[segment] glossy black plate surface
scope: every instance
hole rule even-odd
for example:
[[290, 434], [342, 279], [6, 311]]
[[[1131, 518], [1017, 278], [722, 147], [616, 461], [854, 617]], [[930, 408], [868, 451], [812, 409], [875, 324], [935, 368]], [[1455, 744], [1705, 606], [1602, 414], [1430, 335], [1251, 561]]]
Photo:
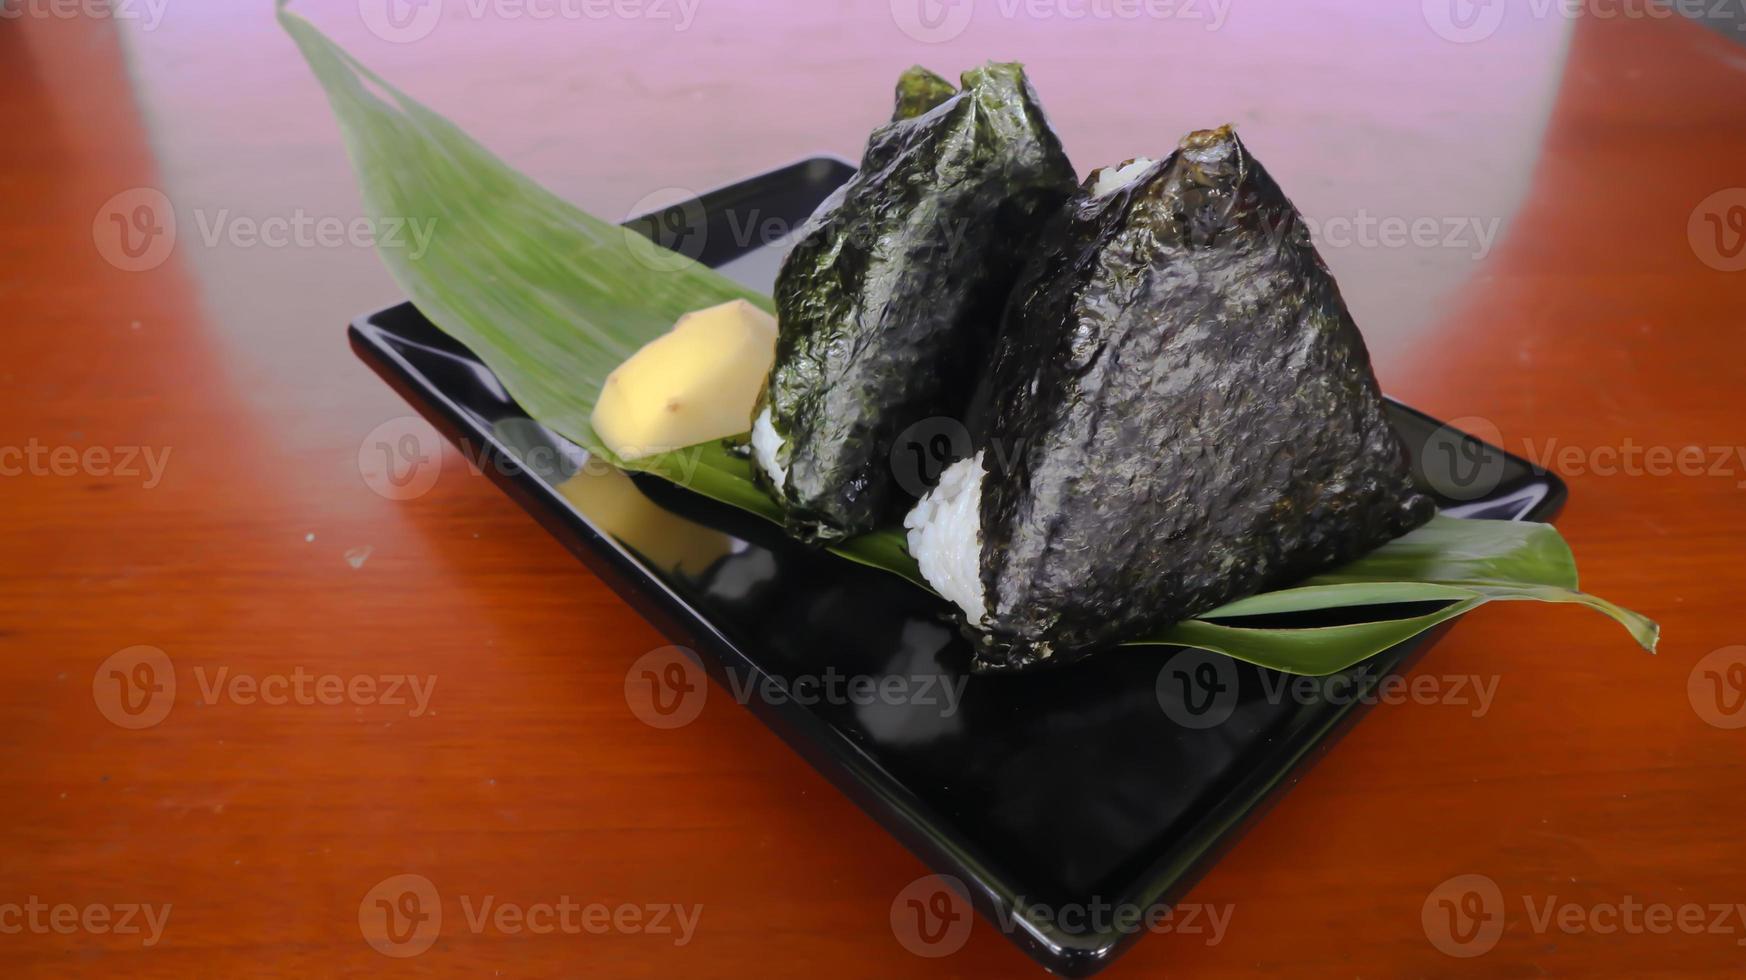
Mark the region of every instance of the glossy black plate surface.
[[[1283, 698], [1264, 671], [1220, 657], [1165, 649], [1123, 649], [1066, 669], [1022, 676], [968, 677], [966, 645], [941, 620], [941, 602], [894, 577], [794, 545], [772, 525], [656, 480], [624, 478], [527, 418], [478, 360], [405, 303], [358, 320], [350, 331], [354, 350], [414, 406], [630, 603], [697, 658], [717, 683], [710, 696], [738, 697], [934, 870], [959, 880], [983, 918], [974, 927], [998, 929], [1053, 972], [1084, 976], [1104, 966], [1143, 930], [1061, 928], [1054, 912], [1103, 904], [1143, 910], [1176, 902], [1254, 814], [1364, 708], [1360, 698]], [[840, 160], [814, 158], [633, 221], [631, 226], [758, 289], [769, 289], [782, 250], [781, 231], [795, 226], [853, 169]], [[1420, 478], [1451, 514], [1543, 521], [1561, 506], [1566, 490], [1556, 478], [1399, 405], [1392, 420], [1419, 457]], [[1347, 671], [1361, 692], [1405, 668], [1435, 638], [1436, 631]], [[871, 684], [895, 678], [892, 697], [852, 694], [849, 676]], [[916, 925], [925, 942], [940, 926], [918, 905]], [[809, 697], [766, 697], [766, 681]], [[945, 685], [961, 685], [961, 699], [947, 698]]]

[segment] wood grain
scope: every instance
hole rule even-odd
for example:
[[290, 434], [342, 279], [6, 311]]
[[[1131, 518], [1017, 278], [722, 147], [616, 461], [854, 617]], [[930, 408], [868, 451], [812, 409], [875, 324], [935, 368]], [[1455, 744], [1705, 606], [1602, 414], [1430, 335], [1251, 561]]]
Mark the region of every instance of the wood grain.
[[[756, 722], [724, 698], [683, 729], [656, 731], [626, 709], [625, 668], [663, 640], [451, 451], [435, 488], [408, 502], [372, 493], [357, 461], [367, 433], [407, 411], [345, 348], [341, 324], [396, 295], [367, 248], [254, 245], [203, 229], [298, 214], [352, 218], [358, 211], [336, 130], [312, 80], [260, 4], [168, 3], [159, 22], [37, 15], [0, 21], [0, 170], [1, 448], [5, 532], [0, 541], [0, 969], [9, 975], [483, 974], [640, 976], [1024, 976], [1036, 969], [983, 922], [957, 954], [931, 961], [906, 954], [887, 923], [892, 899], [925, 869]], [[984, 6], [961, 38], [926, 46], [895, 30], [888, 5], [704, 3], [686, 31], [645, 19], [542, 23], [450, 11], [428, 39], [394, 45], [368, 35], [353, 3], [310, 4], [307, 14], [382, 71], [584, 206], [618, 214], [660, 187], [707, 187], [820, 149], [853, 155], [898, 68], [920, 59], [942, 70], [991, 56], [1027, 59], [1080, 167], [1168, 147], [1183, 129], [1231, 118], [1309, 215], [1498, 220], [1494, 248], [1329, 247], [1390, 392], [1428, 411], [1491, 426], [1511, 451], [1550, 452], [1572, 487], [1562, 524], [1591, 588], [1661, 620], [1665, 644], [1649, 658], [1600, 617], [1551, 608], [1488, 608], [1462, 624], [1420, 665], [1421, 674], [1495, 681], [1493, 703], [1382, 705], [1203, 881], [1190, 900], [1235, 908], [1225, 937], [1149, 936], [1108, 976], [1738, 975], [1746, 930], [1603, 933], [1537, 927], [1526, 906], [1746, 903], [1744, 731], [1687, 687], [1711, 651], [1745, 643], [1739, 569], [1746, 524], [1746, 277], [1703, 240], [1702, 201], [1746, 182], [1746, 47], [1684, 20], [1649, 17], [1513, 18], [1493, 39], [1454, 45], [1428, 32], [1416, 5], [1243, 5], [1224, 24], [1004, 18]], [[696, 935], [537, 935], [467, 927], [459, 895], [517, 904], [701, 905]], [[390, 959], [364, 941], [358, 906], [379, 881], [423, 874], [445, 897], [442, 936], [421, 956]], [[1439, 884], [1464, 873], [1489, 876], [1506, 900], [1504, 934], [1482, 958], [1451, 958], [1429, 939], [1420, 911]], [[274, 705], [205, 689], [223, 677], [435, 678], [427, 710], [361, 699]], [[130, 273], [105, 262], [105, 202], [142, 186], [168, 195], [180, 237], [162, 266]], [[105, 660], [139, 644], [165, 651], [179, 685], [167, 717], [137, 731], [118, 725]], [[7, 930], [31, 898], [74, 906], [172, 905], [160, 942], [83, 927]], [[1703, 448], [1703, 473], [1606, 472], [1625, 447]], [[159, 475], [118, 466], [131, 446], [155, 453]], [[1724, 221], [1746, 191], [1703, 206]]]

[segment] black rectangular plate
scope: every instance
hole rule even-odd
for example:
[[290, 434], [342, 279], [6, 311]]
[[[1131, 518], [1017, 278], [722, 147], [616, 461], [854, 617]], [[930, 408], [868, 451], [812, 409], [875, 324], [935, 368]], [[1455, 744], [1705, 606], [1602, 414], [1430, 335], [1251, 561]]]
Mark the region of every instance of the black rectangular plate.
[[[1052, 972], [1083, 977], [1106, 965], [1138, 935], [1111, 928], [1070, 931], [1016, 907], [1165, 907], [1179, 900], [1243, 828], [1365, 709], [1361, 693], [1410, 666], [1441, 630], [1404, 643], [1348, 671], [1355, 685], [1336, 700], [1270, 696], [1260, 668], [1165, 647], [1123, 649], [1063, 670], [1020, 676], [968, 677], [966, 644], [943, 622], [943, 602], [888, 574], [797, 546], [770, 524], [649, 477], [623, 477], [527, 417], [481, 362], [406, 303], [359, 319], [349, 332], [355, 352], [543, 525], [649, 620], [695, 654], [722, 694], [831, 683], [829, 677], [902, 678], [908, 698], [837, 695], [741, 698], [759, 717], [939, 874], [956, 880], [984, 918]], [[842, 160], [816, 157], [636, 219], [629, 226], [759, 289], [769, 289], [782, 246], [746, 230], [795, 228], [854, 168]], [[1557, 478], [1401, 405], [1391, 405], [1393, 423], [1417, 453], [1421, 482], [1456, 516], [1544, 521], [1562, 505], [1566, 490]], [[961, 702], [948, 701], [938, 684], [965, 683]], [[1300, 616], [1279, 618], [1290, 626], [1325, 622]]]

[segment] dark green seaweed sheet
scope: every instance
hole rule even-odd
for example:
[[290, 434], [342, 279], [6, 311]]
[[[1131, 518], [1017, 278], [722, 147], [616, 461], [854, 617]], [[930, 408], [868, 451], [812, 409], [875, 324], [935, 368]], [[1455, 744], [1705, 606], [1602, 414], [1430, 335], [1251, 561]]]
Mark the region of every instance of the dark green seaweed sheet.
[[904, 72], [896, 86], [894, 120], [910, 119], [923, 114], [948, 100], [958, 92], [948, 80], [917, 64]]
[[1295, 581], [1356, 556], [1429, 520], [1435, 508], [1410, 482], [1406, 452], [1387, 422], [1365, 344], [1292, 205], [1229, 128], [1190, 134], [1172, 156], [1149, 167], [1133, 182], [1101, 199], [1090, 196], [1095, 174], [1067, 206], [1013, 293], [994, 366], [993, 404], [978, 442], [984, 450], [982, 575], [989, 613], [978, 639], [978, 668], [997, 671], [1075, 659], [1101, 646], [1149, 634], [1234, 599]]
[[912, 69], [898, 87], [897, 119], [872, 133], [858, 173], [809, 218], [779, 272], [775, 290], [780, 336], [765, 395], [777, 432], [784, 437], [788, 479], [776, 496], [791, 533], [808, 542], [829, 542], [871, 530], [895, 517], [894, 506], [909, 498], [896, 490], [891, 452], [899, 434], [914, 423], [938, 417], [960, 418], [991, 353], [1001, 309], [1037, 231], [1073, 192], [1074, 173], [1019, 64], [990, 64], [963, 74], [961, 94], [925, 70]]

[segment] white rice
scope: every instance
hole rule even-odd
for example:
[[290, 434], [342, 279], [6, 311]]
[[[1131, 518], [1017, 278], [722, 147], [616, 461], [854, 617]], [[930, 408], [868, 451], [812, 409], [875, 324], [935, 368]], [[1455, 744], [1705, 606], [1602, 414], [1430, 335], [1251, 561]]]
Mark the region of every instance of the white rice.
[[986, 616], [985, 594], [980, 572], [981, 545], [980, 506], [984, 473], [982, 452], [971, 458], [956, 462], [945, 470], [938, 485], [919, 501], [904, 519], [910, 553], [917, 561], [923, 577], [940, 594], [960, 607], [972, 626], [980, 625]]
[[1101, 168], [1097, 173], [1097, 179], [1092, 188], [1092, 197], [1102, 197], [1115, 192], [1130, 184], [1140, 176], [1142, 172], [1153, 165], [1155, 161], [1145, 158], [1137, 158], [1132, 162], [1119, 168], [1109, 167]]
[[767, 404], [755, 421], [751, 436], [751, 443], [756, 459], [777, 488], [785, 487], [787, 473], [779, 458], [784, 441], [774, 428], [770, 408]]

